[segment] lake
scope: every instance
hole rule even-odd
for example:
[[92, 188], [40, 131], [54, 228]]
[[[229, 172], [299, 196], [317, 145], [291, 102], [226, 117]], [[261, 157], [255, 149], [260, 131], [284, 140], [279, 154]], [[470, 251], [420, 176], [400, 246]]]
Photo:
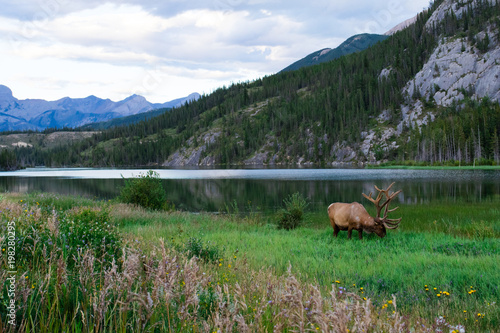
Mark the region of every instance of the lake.
[[[297, 191], [309, 199], [311, 209], [325, 209], [331, 202], [368, 202], [362, 197], [361, 192], [368, 194], [373, 190], [373, 184], [384, 188], [395, 181], [394, 190], [403, 189], [398, 199], [407, 204], [420, 204], [438, 200], [478, 202], [486, 200], [500, 200], [500, 170], [465, 170], [461, 169], [443, 170], [369, 169], [305, 169], [156, 169], [162, 180], [169, 198], [178, 208], [191, 211], [215, 211], [224, 210], [226, 206], [236, 201], [242, 209], [249, 206], [266, 210], [274, 210], [282, 206], [283, 199]], [[0, 191], [25, 193], [37, 191], [110, 199], [116, 197], [124, 183], [124, 179], [147, 173], [147, 169], [131, 169], [53, 168], [33, 168], [11, 172], [0, 172]]]

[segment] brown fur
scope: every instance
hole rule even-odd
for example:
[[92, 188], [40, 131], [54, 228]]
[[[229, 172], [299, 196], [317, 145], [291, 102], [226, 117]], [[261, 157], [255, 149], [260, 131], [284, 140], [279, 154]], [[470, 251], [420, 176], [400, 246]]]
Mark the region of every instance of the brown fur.
[[335, 238], [340, 230], [348, 230], [348, 239], [350, 239], [352, 235], [352, 230], [357, 230], [358, 232], [359, 239], [362, 239], [362, 231], [369, 233], [375, 232], [380, 237], [384, 237], [386, 234], [386, 230], [384, 225], [368, 214], [364, 206], [359, 203], [356, 202], [352, 203], [333, 203], [328, 208], [328, 213], [331, 224], [334, 230], [333, 235]]

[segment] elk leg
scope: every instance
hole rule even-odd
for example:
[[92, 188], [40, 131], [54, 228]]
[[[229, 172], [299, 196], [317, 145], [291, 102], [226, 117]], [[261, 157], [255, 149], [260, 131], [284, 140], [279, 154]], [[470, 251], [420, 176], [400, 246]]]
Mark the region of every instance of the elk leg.
[[348, 239], [351, 239], [352, 233], [352, 228], [350, 227], [348, 227]]
[[338, 226], [336, 225], [334, 225], [334, 229], [333, 234], [334, 237], [338, 237], [337, 236], [340, 230]]
[[359, 239], [362, 240], [362, 231], [364, 230], [360, 229], [359, 228], [358, 233]]

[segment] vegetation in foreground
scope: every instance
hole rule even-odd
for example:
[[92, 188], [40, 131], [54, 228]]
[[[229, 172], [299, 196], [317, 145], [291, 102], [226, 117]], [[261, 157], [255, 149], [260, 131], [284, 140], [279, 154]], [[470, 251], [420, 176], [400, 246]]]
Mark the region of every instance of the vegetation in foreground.
[[498, 268], [500, 241], [498, 201], [471, 205], [442, 203], [419, 206], [402, 206], [403, 221], [401, 230], [389, 232], [386, 238], [368, 237], [363, 240], [347, 240], [344, 232], [335, 241], [325, 213], [307, 212], [302, 226], [289, 231], [277, 227], [278, 215], [271, 216], [252, 211], [242, 214], [209, 215], [147, 210], [124, 204], [42, 194], [30, 195], [8, 194], [0, 201], [2, 264], [0, 279], [3, 283], [0, 302], [0, 331], [13, 331], [8, 324], [6, 305], [8, 301], [5, 247], [7, 221], [15, 221], [17, 247], [16, 331], [52, 332], [57, 331], [88, 332], [110, 331], [127, 332], [214, 332], [296, 331], [375, 332], [434, 332], [438, 330], [488, 332], [496, 331], [500, 323], [498, 303], [500, 274]]

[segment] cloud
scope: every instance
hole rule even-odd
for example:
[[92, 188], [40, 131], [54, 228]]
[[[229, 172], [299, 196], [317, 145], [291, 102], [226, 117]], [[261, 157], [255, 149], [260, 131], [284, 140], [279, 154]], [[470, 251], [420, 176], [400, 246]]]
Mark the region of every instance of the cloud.
[[[428, 1], [378, 0], [360, 0], [342, 1], [320, 0], [306, 3], [296, 0], [194, 0], [190, 1], [178, 0], [158, 1], [154, 0], [109, 0], [105, 2], [94, 0], [28, 0], [24, 1], [2, 0], [2, 11], [0, 15], [0, 71], [21, 89], [28, 79], [23, 79], [21, 75], [14, 75], [7, 64], [31, 69], [31, 77], [39, 78], [26, 85], [40, 85], [45, 76], [48, 87], [57, 82], [58, 93], [66, 95], [78, 88], [85, 91], [84, 82], [91, 82], [88, 73], [92, 73], [103, 84], [98, 87], [102, 91], [109, 91], [108, 97], [116, 99], [139, 86], [144, 88], [146, 97], [171, 99], [186, 95], [196, 90], [208, 92], [223, 84], [254, 79], [276, 72], [308, 54], [326, 47], [334, 47], [355, 33], [364, 32], [383, 33], [421, 9]], [[90, 88], [97, 88], [95, 80], [88, 84]], [[151, 80], [151, 72], [158, 77]], [[116, 80], [128, 81], [117, 84]]]

